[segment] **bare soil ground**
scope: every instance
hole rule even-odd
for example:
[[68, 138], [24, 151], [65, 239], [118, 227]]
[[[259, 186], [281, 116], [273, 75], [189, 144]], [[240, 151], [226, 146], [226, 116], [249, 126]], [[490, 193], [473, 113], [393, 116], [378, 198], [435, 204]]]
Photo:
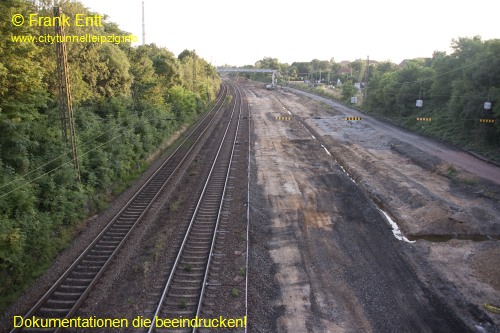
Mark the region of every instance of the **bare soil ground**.
[[[445, 156], [461, 156], [457, 152], [423, 138], [416, 143], [393, 134], [390, 125], [379, 126], [374, 122], [346, 122], [345, 116], [350, 114], [290, 91], [266, 91], [261, 83], [244, 82], [249, 101], [255, 137], [253, 150], [256, 182], [253, 186], [253, 192], [264, 191], [251, 200], [252, 221], [255, 234], [265, 233], [261, 239], [250, 240], [258, 249], [265, 248], [270, 256], [256, 255], [250, 266], [279, 286], [280, 292], [272, 295], [267, 286], [262, 286], [268, 298], [260, 303], [250, 304], [250, 332], [498, 332], [499, 315], [485, 312], [483, 303], [500, 304], [500, 204], [500, 187], [493, 181], [481, 178], [484, 173], [475, 174], [468, 155], [465, 168], [461, 163], [435, 154], [437, 148]], [[269, 307], [268, 319], [275, 315], [275, 329], [266, 329], [258, 325], [260, 313], [252, 308]], [[415, 243], [397, 239], [381, 209], [396, 222], [404, 235]], [[494, 178], [496, 168], [490, 168], [489, 178]]]

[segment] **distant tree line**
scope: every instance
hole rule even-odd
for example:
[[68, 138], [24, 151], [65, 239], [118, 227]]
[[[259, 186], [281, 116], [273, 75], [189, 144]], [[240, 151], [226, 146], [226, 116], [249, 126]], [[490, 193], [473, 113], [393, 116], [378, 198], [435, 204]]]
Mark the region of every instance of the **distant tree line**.
[[[370, 69], [368, 88], [368, 97], [364, 102], [363, 108], [376, 114], [391, 118], [396, 122], [415, 131], [484, 153], [492, 158], [500, 160], [500, 39], [482, 41], [480, 37], [460, 38], [452, 42], [453, 52], [448, 55], [444, 52], [435, 52], [431, 58], [408, 60], [399, 66], [389, 63], [381, 63]], [[426, 124], [418, 123], [415, 117], [430, 117], [434, 120]], [[496, 120], [496, 123], [481, 123], [480, 119]], [[422, 100], [422, 107], [416, 107], [416, 100]]]
[[[58, 98], [57, 69], [54, 45], [46, 43], [13, 43], [10, 37], [15, 35], [38, 36], [49, 34], [54, 35], [53, 27], [31, 27], [27, 24], [17, 27], [11, 24], [13, 14], [52, 16], [51, 1], [3, 0], [0, 4], [0, 124], [0, 310], [20, 292], [26, 282], [37, 276], [72, 237], [77, 222], [105, 207], [109, 198], [123, 190], [146, 166], [145, 160], [167, 140], [173, 132], [195, 120], [200, 113], [204, 112], [217, 93], [221, 81], [214, 67], [191, 51], [185, 51], [177, 58], [169, 51], [154, 44], [134, 47], [127, 43], [66, 43], [80, 164], [81, 183], [77, 184], [68, 148], [61, 138], [61, 125]], [[65, 27], [67, 35], [130, 35], [105, 20], [102, 27]], [[78, 2], [64, 2], [63, 12], [74, 19], [76, 14], [95, 15]]]

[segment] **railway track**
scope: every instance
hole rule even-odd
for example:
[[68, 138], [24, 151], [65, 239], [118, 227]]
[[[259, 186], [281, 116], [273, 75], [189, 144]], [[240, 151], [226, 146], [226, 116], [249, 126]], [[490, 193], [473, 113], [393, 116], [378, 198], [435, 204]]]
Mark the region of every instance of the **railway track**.
[[[173, 152], [170, 156], [157, 170], [107, 225], [103, 230], [33, 307], [27, 313], [23, 318], [68, 318], [72, 316], [85, 299], [88, 294], [109, 265], [134, 229], [162, 191], [176, 175], [177, 171], [185, 164], [191, 155], [196, 154], [195, 146], [199, 149], [215, 127], [214, 123], [223, 109], [225, 100], [228, 93], [228, 86], [223, 84], [214, 106]], [[29, 332], [36, 331], [59, 332], [61, 329], [20, 329], [14, 328], [10, 332]]]
[[[198, 199], [190, 217], [189, 223], [175, 260], [171, 266], [169, 275], [167, 279], [154, 314], [151, 319], [152, 325], [147, 332], [172, 332], [172, 328], [158, 327], [156, 318], [199, 318], [203, 313], [207, 288], [218, 284], [217, 277], [218, 269], [213, 267], [218, 265], [218, 256], [223, 255], [217, 251], [216, 244], [219, 233], [225, 233], [219, 228], [223, 221], [222, 213], [224, 206], [225, 196], [235, 149], [239, 143], [238, 136], [242, 115], [242, 96], [237, 86], [232, 85], [234, 91], [233, 108], [231, 115], [205, 183], [200, 193], [197, 194]], [[184, 328], [174, 332], [196, 332], [198, 328]], [[246, 123], [244, 131], [248, 132], [248, 121]]]

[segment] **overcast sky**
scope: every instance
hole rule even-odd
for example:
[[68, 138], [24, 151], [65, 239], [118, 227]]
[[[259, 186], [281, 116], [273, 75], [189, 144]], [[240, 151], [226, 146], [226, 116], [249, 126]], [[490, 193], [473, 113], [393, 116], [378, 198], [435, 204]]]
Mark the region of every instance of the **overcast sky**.
[[[430, 57], [435, 50], [449, 52], [452, 38], [481, 36], [483, 40], [500, 38], [500, 27], [496, 19], [500, 9], [500, 1], [492, 0], [459, 1], [437, 0], [402, 1], [390, 0], [327, 1], [323, 0], [293, 1], [254, 0], [250, 1], [220, 0], [207, 1], [196, 0], [169, 1], [165, 0], [145, 0], [146, 43], [154, 43], [167, 48], [177, 55], [185, 49], [195, 49], [197, 53], [216, 66], [225, 64], [238, 65], [253, 64], [264, 57], [278, 58], [280, 62], [309, 61], [313, 59], [328, 60], [333, 57], [336, 61], [361, 59], [388, 60], [398, 63], [407, 58]], [[142, 42], [141, 0], [79, 0], [93, 11], [105, 14], [122, 29], [138, 36]]]

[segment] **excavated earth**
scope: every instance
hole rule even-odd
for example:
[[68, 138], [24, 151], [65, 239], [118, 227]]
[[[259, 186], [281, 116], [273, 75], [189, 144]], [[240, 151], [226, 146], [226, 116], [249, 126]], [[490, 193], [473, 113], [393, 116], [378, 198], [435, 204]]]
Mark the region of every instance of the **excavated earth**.
[[[250, 273], [259, 272], [250, 285], [253, 297], [262, 296], [249, 307], [250, 332], [499, 332], [500, 316], [484, 309], [484, 303], [499, 305], [500, 301], [500, 168], [487, 165], [490, 181], [463, 169], [460, 158], [464, 153], [421, 137], [417, 141], [405, 140], [406, 133], [397, 128], [376, 122], [346, 121], [346, 116], [359, 115], [356, 111], [292, 89], [265, 90], [263, 84], [241, 80], [248, 98], [253, 124], [253, 177], [250, 202], [252, 227]], [[458, 156], [456, 163], [440, 157], [435, 151]]]

